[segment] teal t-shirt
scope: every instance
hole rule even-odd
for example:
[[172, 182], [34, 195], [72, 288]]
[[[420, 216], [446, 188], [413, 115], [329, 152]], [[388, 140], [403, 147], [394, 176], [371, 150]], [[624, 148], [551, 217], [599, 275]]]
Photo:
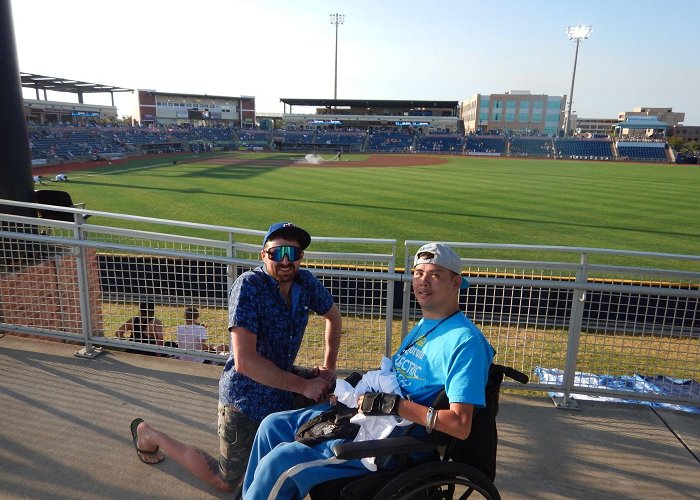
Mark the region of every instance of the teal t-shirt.
[[430, 405], [444, 387], [450, 402], [465, 403], [480, 407], [485, 406], [485, 388], [488, 377], [488, 371], [494, 355], [494, 351], [480, 330], [464, 314], [458, 313], [439, 324], [441, 320], [422, 319], [406, 337], [392, 359], [395, 372], [402, 391], [403, 395], [420, 404]]

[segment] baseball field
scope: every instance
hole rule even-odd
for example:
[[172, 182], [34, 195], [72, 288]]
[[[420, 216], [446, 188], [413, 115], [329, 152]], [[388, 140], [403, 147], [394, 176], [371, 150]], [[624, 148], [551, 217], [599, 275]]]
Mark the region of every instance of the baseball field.
[[[132, 160], [44, 168], [45, 177], [59, 171], [69, 174], [68, 183], [50, 183], [37, 189], [66, 189], [76, 201], [85, 202], [87, 209], [184, 221], [263, 230], [273, 221], [289, 220], [305, 228], [314, 236], [374, 238], [393, 238], [400, 244], [407, 239], [465, 242], [576, 246], [694, 255], [700, 252], [700, 167], [688, 165], [619, 163], [612, 162], [439, 156], [435, 155], [344, 155], [340, 161], [305, 162], [303, 154], [235, 152], [200, 155], [155, 156]], [[678, 267], [698, 271], [696, 264], [679, 262]], [[100, 224], [99, 215], [89, 222]]]

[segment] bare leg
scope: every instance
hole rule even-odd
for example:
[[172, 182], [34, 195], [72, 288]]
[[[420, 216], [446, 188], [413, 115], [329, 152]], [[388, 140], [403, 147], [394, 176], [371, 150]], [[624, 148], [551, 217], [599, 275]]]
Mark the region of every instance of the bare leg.
[[181, 465], [198, 478], [222, 491], [229, 492], [233, 491], [232, 487], [218, 476], [218, 460], [199, 448], [183, 443], [154, 428], [146, 422], [141, 422], [137, 429], [138, 438], [137, 445], [139, 449], [145, 451], [158, 449]]

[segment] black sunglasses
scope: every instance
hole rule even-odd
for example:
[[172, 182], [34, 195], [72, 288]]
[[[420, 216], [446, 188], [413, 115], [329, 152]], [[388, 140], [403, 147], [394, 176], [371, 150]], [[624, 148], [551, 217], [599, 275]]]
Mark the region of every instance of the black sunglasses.
[[282, 262], [285, 256], [292, 262], [299, 261], [302, 257], [303, 251], [301, 248], [294, 246], [275, 246], [277, 247], [272, 247], [266, 250], [267, 255], [272, 261], [277, 262]]

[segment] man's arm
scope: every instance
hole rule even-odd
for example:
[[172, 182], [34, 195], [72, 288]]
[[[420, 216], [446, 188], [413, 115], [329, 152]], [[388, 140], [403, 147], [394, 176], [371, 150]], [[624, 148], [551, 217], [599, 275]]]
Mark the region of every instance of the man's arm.
[[294, 374], [281, 369], [272, 362], [259, 354], [256, 349], [256, 335], [246, 328], [233, 326], [230, 330], [231, 334], [231, 343], [233, 350], [233, 355], [236, 371], [250, 378], [263, 385], [301, 394], [310, 399], [317, 401], [325, 399], [329, 385], [325, 378], [319, 377], [311, 379], [305, 379]]
[[[466, 439], [470, 433], [474, 407], [473, 405], [464, 403], [450, 403], [450, 408], [442, 410], [435, 410], [434, 423], [433, 429], [450, 435], [459, 439]], [[421, 425], [426, 425], [428, 408], [424, 406], [405, 399], [401, 399], [398, 406], [398, 415]]]
[[158, 319], [154, 319], [147, 324], [145, 329], [145, 333], [150, 336], [151, 334], [156, 340], [158, 345], [163, 345], [163, 327], [162, 322]]
[[[448, 434], [458, 439], [466, 439], [470, 434], [474, 408], [474, 405], [465, 403], [450, 403], [449, 409], [435, 410], [430, 422], [429, 408], [425, 406], [403, 398], [399, 398], [395, 410], [390, 414], [396, 414], [403, 418], [427, 427], [429, 423], [433, 424], [432, 429]], [[358, 406], [361, 412], [364, 395], [358, 398]], [[379, 412], [374, 414], [378, 415], [383, 413]]]
[[336, 305], [334, 304], [327, 313], [322, 316], [325, 318], [325, 345], [324, 362], [323, 366], [319, 368], [323, 376], [331, 381], [335, 380], [335, 374], [337, 367], [337, 359], [339, 351], [342, 331], [342, 320], [340, 312]]
[[130, 319], [123, 324], [116, 330], [115, 334], [118, 338], [122, 338], [128, 330], [129, 331], [133, 331], [133, 319]]

